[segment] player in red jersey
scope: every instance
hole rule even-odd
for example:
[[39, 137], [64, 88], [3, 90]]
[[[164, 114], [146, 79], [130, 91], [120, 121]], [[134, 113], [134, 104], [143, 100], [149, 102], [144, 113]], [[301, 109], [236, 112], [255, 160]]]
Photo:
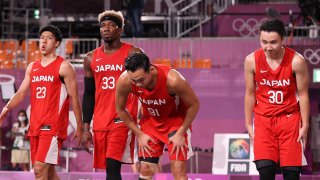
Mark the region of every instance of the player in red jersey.
[[[126, 71], [122, 74], [117, 83], [116, 104], [117, 112], [120, 117], [137, 136], [139, 147], [139, 158], [141, 165], [140, 179], [151, 179], [156, 171], [158, 161], [163, 152], [164, 145], [166, 144], [170, 153], [171, 167], [175, 180], [187, 179], [186, 172], [186, 160], [192, 155], [190, 126], [196, 115], [199, 109], [199, 102], [197, 97], [192, 89], [180, 73], [168, 66], [158, 65], [151, 65], [148, 57], [142, 53], [136, 53], [127, 58], [125, 64]], [[131, 93], [135, 94], [141, 102], [144, 114], [140, 124], [140, 130], [126, 109], [127, 98]]]
[[77, 129], [73, 137], [81, 137], [81, 110], [78, 95], [75, 70], [69, 62], [56, 55], [55, 51], [62, 41], [62, 35], [60, 30], [56, 26], [50, 25], [41, 29], [39, 33], [40, 37], [39, 49], [42, 55], [41, 59], [29, 64], [26, 70], [25, 77], [19, 89], [3, 109], [0, 115], [0, 122], [1, 124], [7, 112], [17, 106], [24, 98], [29, 88], [31, 93], [31, 110], [30, 125], [28, 133], [30, 137], [31, 157], [34, 168], [35, 179], [59, 179], [53, 166], [58, 164], [59, 152], [61, 148], [63, 140], [67, 138], [67, 132], [69, 112], [69, 98], [70, 96], [77, 123]]
[[[111, 10], [100, 13], [98, 19], [100, 26], [100, 34], [104, 42], [102, 46], [88, 53], [84, 60], [84, 70], [85, 76], [84, 81], [85, 85], [85, 89], [83, 97], [83, 137], [82, 143], [85, 148], [88, 148], [92, 142], [92, 135], [90, 131], [90, 123], [93, 116], [93, 133], [94, 155], [93, 168], [106, 169], [107, 179], [117, 180], [121, 178], [121, 163], [133, 163], [133, 159], [134, 135], [117, 115], [115, 107], [115, 101], [116, 83], [121, 74], [124, 70], [124, 61], [127, 56], [133, 53], [137, 53], [142, 52], [142, 50], [130, 44], [122, 42], [120, 39], [124, 23], [124, 19], [122, 13]], [[128, 101], [127, 107], [133, 117], [137, 117], [138, 102], [137, 98], [132, 95]]]
[[[283, 46], [284, 37], [286, 32], [285, 27], [282, 21], [275, 19], [271, 19], [264, 22], [260, 28], [260, 42], [261, 48], [247, 56], [244, 64], [245, 68], [246, 91], [245, 96], [245, 118], [247, 130], [254, 146], [254, 161], [258, 171], [262, 180], [270, 180], [275, 179], [276, 165], [279, 162], [282, 169], [284, 179], [292, 180], [299, 179], [301, 170], [301, 166], [306, 165], [306, 161], [303, 152], [306, 143], [309, 124], [308, 120], [309, 116], [308, 71], [306, 62], [302, 56], [293, 50]], [[254, 123], [251, 122], [254, 114]]]

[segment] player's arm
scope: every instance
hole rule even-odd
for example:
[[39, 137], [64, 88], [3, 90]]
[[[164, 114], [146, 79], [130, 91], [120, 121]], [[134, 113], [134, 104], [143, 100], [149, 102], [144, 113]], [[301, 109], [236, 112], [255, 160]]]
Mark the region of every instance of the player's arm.
[[93, 116], [95, 103], [95, 81], [93, 75], [93, 73], [90, 66], [93, 54], [93, 51], [92, 51], [88, 53], [87, 54], [84, 59], [84, 65], [83, 63], [84, 73], [84, 90], [82, 106], [83, 112], [83, 127], [84, 131], [89, 131], [90, 127], [90, 124]]
[[81, 143], [83, 148], [84, 147], [86, 151], [90, 153], [89, 148], [90, 144], [92, 144], [92, 135], [90, 131], [90, 124], [93, 116], [95, 103], [95, 79], [94, 81], [93, 73], [90, 66], [93, 54], [93, 50], [92, 52], [87, 53], [84, 59], [83, 67], [84, 69], [84, 89], [82, 105], [83, 115], [83, 124], [82, 143]]
[[116, 91], [116, 95], [115, 104], [117, 113], [121, 120], [123, 120], [126, 125], [134, 132], [137, 137], [139, 145], [139, 149], [142, 153], [143, 157], [145, 152], [149, 154], [150, 158], [151, 156], [150, 151], [155, 151], [151, 149], [151, 148], [148, 144], [149, 140], [155, 143], [153, 139], [149, 136], [145, 134], [139, 129], [137, 125], [132, 118], [129, 113], [126, 109], [127, 99], [132, 90], [131, 88], [132, 88], [131, 82], [128, 76], [126, 71], [122, 73], [117, 82]]
[[292, 63], [292, 68], [296, 78], [297, 89], [299, 98], [299, 103], [301, 116], [302, 120], [302, 124], [300, 129], [298, 141], [302, 140], [304, 144], [305, 145], [306, 145], [308, 129], [309, 127], [309, 115], [310, 109], [308, 89], [309, 85], [308, 72], [307, 64], [305, 60], [301, 55], [297, 53], [294, 57]]
[[24, 79], [21, 84], [18, 90], [12, 97], [2, 110], [2, 111], [0, 115], [0, 125], [1, 125], [8, 111], [12, 110], [15, 107], [23, 100], [26, 95], [27, 92], [30, 86], [31, 79], [30, 78], [30, 74], [33, 64], [34, 63], [30, 63], [27, 68], [26, 70]]
[[198, 98], [193, 90], [189, 84], [181, 74], [177, 71], [173, 69], [171, 69], [168, 73], [167, 81], [167, 85], [169, 93], [175, 95], [179, 96], [183, 100], [187, 107], [185, 119], [184, 119], [183, 123], [179, 129], [178, 128], [177, 134], [179, 134], [184, 135], [199, 111], [200, 104]]
[[129, 78], [126, 74], [128, 73], [126, 71], [122, 73], [117, 82], [116, 90], [116, 94], [115, 103], [117, 113], [121, 120], [123, 120], [126, 125], [131, 129], [132, 129], [134, 133], [138, 136], [142, 134], [142, 132], [138, 127], [130, 115], [126, 108], [127, 100], [128, 97], [131, 92], [131, 86], [132, 86]]
[[187, 107], [185, 118], [182, 124], [175, 134], [169, 139], [169, 143], [173, 143], [173, 147], [171, 153], [170, 151], [171, 154], [176, 153], [176, 157], [178, 157], [180, 151], [182, 152], [183, 156], [187, 157], [186, 156], [184, 149], [187, 145], [185, 142], [185, 136], [184, 136], [187, 130], [190, 126], [192, 122], [195, 118], [199, 110], [200, 106], [199, 100], [198, 99], [195, 93], [191, 87], [185, 79], [180, 73], [173, 69], [168, 72], [167, 83], [168, 90], [169, 94], [176, 95], [180, 97], [183, 101]]
[[256, 102], [255, 93], [255, 84], [254, 80], [255, 70], [255, 63], [254, 54], [253, 53], [249, 55], [248, 55], [246, 59], [245, 58], [244, 66], [245, 82], [246, 86], [245, 95], [244, 105], [245, 119], [245, 125], [246, 127], [251, 140], [253, 140], [254, 136], [253, 131], [253, 109]]
[[[82, 131], [81, 132], [82, 123], [81, 125], [82, 119], [81, 112], [80, 103], [78, 95], [78, 89], [77, 84], [76, 73], [74, 68], [69, 61], [63, 61], [63, 62], [60, 67], [59, 72], [60, 75], [63, 79], [65, 84], [68, 95], [70, 96], [72, 105], [76, 120], [77, 124], [77, 128], [73, 138], [78, 137], [78, 138], [81, 139]], [[79, 143], [80, 143], [80, 140], [79, 139]]]

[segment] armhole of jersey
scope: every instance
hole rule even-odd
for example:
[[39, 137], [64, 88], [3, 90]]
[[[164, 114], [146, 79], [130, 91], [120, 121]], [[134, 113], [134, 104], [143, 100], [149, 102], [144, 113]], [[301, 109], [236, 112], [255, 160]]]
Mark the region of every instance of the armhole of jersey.
[[126, 58], [125, 59], [128, 57], [131, 49], [135, 47], [131, 44], [125, 43], [122, 44], [126, 47], [124, 49], [126, 52]]
[[100, 52], [103, 50], [101, 50], [103, 46], [101, 46], [97, 48], [92, 51], [92, 56], [90, 61], [89, 66], [92, 72], [93, 72], [92, 69], [92, 63], [95, 58], [99, 52], [100, 50]]
[[32, 66], [30, 70], [30, 75], [31, 73], [34, 68], [35, 63], [39, 62], [37, 61], [36, 61], [32, 63]]
[[59, 71], [61, 66], [64, 61], [67, 61], [61, 57], [59, 57], [59, 61], [61, 61], [59, 65], [58, 72], [59, 78], [62, 84], [65, 84], [64, 79], [60, 74]]

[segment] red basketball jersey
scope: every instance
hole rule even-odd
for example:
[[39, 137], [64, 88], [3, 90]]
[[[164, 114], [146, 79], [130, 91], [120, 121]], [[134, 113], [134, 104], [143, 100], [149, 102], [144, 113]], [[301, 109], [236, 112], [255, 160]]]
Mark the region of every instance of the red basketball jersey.
[[[143, 118], [140, 123], [141, 128], [144, 132], [148, 132], [152, 134], [156, 134], [162, 136], [167, 136], [167, 133], [171, 132], [178, 129], [182, 124], [184, 120], [186, 111], [186, 107], [181, 98], [177, 97], [179, 96], [170, 95], [167, 88], [167, 75], [171, 67], [162, 65], [155, 65], [157, 69], [158, 73], [155, 87], [152, 91], [142, 88], [137, 87], [136, 85], [132, 84], [132, 91], [135, 95], [139, 97], [143, 110]], [[157, 132], [154, 131], [156, 128]]]
[[[93, 128], [94, 130], [105, 131], [110, 130], [112, 124], [115, 118], [119, 118], [116, 112], [115, 103], [116, 83], [121, 74], [125, 70], [124, 65], [125, 58], [128, 56], [129, 51], [132, 47], [132, 44], [122, 43], [121, 48], [112, 54], [107, 54], [103, 52], [104, 46], [102, 46], [94, 50], [93, 58], [90, 65], [94, 76], [96, 89], [95, 94], [95, 100]], [[138, 102], [136, 97], [131, 94], [128, 99], [127, 108], [135, 120], [137, 116]]]
[[272, 70], [266, 61], [266, 57], [262, 48], [254, 52], [256, 68], [255, 78], [256, 88], [255, 93], [257, 101], [254, 108], [254, 112], [261, 115], [266, 116], [270, 116], [293, 112], [299, 110], [297, 91], [296, 79], [293, 74], [292, 67], [292, 60], [295, 54], [295, 51], [289, 48], [285, 48], [285, 53], [280, 65], [276, 70]]
[[[67, 132], [69, 113], [69, 97], [64, 83], [63, 83], [59, 74], [59, 70], [60, 66], [64, 59], [57, 55], [57, 58], [51, 63], [45, 67], [42, 66], [40, 60], [36, 61], [33, 65], [31, 69], [30, 75], [31, 103], [31, 114], [30, 127], [28, 135], [31, 136], [36, 136], [42, 134], [46, 134], [57, 135], [59, 138], [64, 139], [67, 137]], [[41, 131], [41, 129], [44, 125], [51, 127]]]

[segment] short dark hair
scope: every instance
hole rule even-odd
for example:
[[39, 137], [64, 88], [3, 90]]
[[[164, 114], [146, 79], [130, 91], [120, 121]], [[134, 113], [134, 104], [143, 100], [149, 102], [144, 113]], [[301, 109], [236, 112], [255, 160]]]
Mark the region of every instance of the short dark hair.
[[150, 69], [150, 61], [147, 55], [143, 53], [135, 53], [130, 55], [125, 59], [125, 63], [124, 65], [126, 70], [129, 71], [134, 72], [138, 69], [142, 68], [144, 71], [149, 73]]
[[61, 44], [62, 40], [62, 34], [60, 30], [57, 26], [51, 25], [47, 25], [49, 26], [42, 27], [39, 32], [39, 36], [41, 36], [41, 35], [44, 31], [48, 31], [50, 32], [55, 36], [56, 40], [60, 42]]
[[259, 29], [259, 32], [263, 31], [270, 32], [275, 32], [279, 34], [282, 39], [283, 37], [287, 35], [286, 34], [285, 26], [283, 22], [284, 21], [282, 21], [278, 19], [269, 19], [265, 21], [261, 24], [261, 25]]

